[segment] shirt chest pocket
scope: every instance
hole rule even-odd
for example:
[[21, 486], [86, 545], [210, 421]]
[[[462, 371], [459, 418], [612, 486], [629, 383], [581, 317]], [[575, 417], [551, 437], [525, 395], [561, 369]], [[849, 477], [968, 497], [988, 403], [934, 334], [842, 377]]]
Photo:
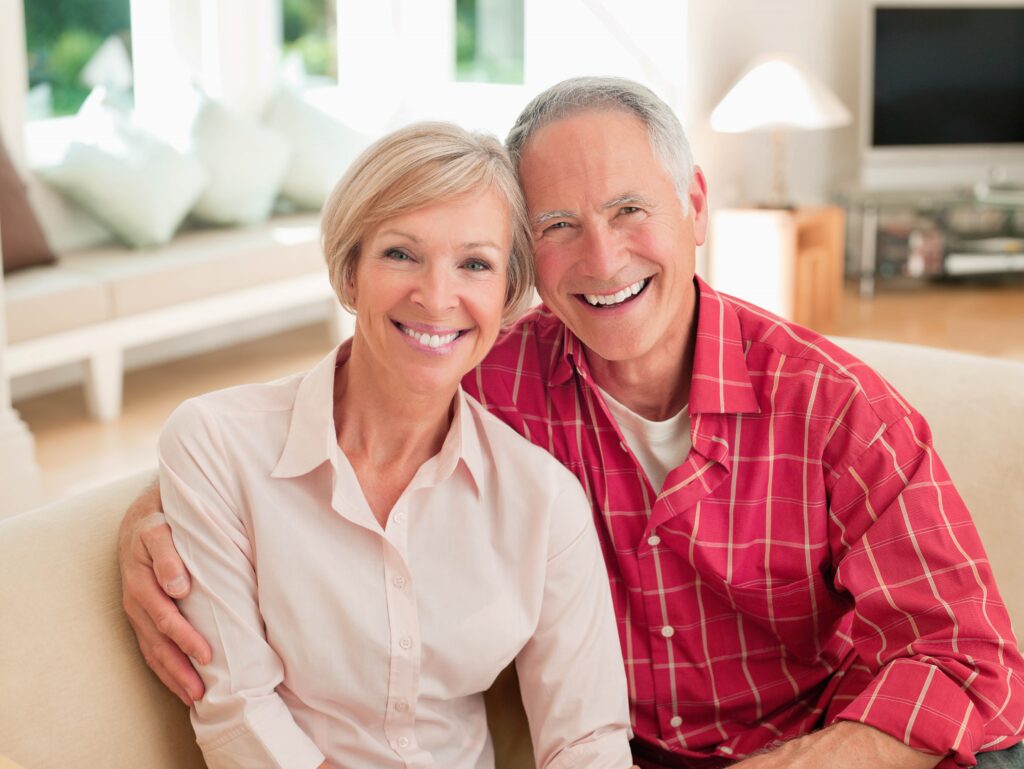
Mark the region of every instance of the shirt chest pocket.
[[783, 647], [785, 655], [810, 663], [818, 659], [822, 652], [822, 639], [829, 637], [849, 607], [847, 601], [831, 587], [819, 571], [800, 579], [781, 582], [765, 581], [733, 585], [723, 581], [714, 588], [716, 593], [742, 616], [744, 633], [757, 636], [746, 640], [751, 648]]

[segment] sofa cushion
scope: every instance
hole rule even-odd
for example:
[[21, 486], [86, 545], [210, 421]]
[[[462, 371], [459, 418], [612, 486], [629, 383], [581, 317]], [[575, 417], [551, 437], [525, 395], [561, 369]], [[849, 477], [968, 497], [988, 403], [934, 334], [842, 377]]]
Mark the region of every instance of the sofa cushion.
[[48, 507], [0, 521], [0, 615], [3, 625], [0, 642], [0, 752], [29, 769], [49, 767], [103, 767], [107, 769], [204, 769], [205, 765], [194, 741], [187, 710], [146, 667], [120, 605], [120, 582], [117, 563], [117, 527], [128, 504], [154, 476], [149, 472]]
[[69, 254], [61, 260], [69, 268], [103, 281], [108, 287], [113, 317], [124, 317], [320, 270], [327, 274], [320, 248], [318, 216], [309, 214], [276, 218], [265, 223], [248, 227], [189, 230], [182, 233], [166, 246], [153, 250], [130, 251], [120, 248], [101, 248]]
[[193, 150], [211, 179], [190, 213], [199, 220], [216, 224], [250, 224], [263, 221], [269, 216], [282, 185], [292, 152], [288, 141], [276, 132], [213, 101], [204, 100], [200, 106], [192, 128], [191, 138]]
[[60, 165], [39, 171], [43, 177], [107, 226], [128, 245], [138, 248], [163, 244], [169, 241], [207, 184], [208, 177], [199, 160], [181, 153], [118, 115], [92, 113], [82, 118], [82, 139], [71, 143]]
[[5, 278], [5, 309], [8, 342], [13, 344], [99, 322], [109, 318], [111, 310], [108, 292], [100, 279], [57, 264], [20, 271]]
[[0, 247], [3, 273], [7, 274], [17, 270], [53, 263], [55, 258], [27, 197], [27, 189], [9, 157], [0, 136]]
[[297, 94], [287, 89], [281, 89], [270, 104], [264, 119], [266, 124], [288, 139], [293, 151], [281, 193], [289, 201], [305, 209], [320, 210], [330, 192], [352, 162], [370, 142], [369, 137], [335, 120], [325, 112], [307, 103]]

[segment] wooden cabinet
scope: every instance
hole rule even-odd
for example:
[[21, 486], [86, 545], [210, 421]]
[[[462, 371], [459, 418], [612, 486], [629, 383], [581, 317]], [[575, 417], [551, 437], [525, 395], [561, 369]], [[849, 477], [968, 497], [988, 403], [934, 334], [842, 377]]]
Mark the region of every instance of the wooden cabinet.
[[751, 302], [794, 322], [816, 329], [825, 329], [835, 321], [842, 296], [844, 217], [842, 209], [835, 205], [811, 208], [783, 209], [725, 209], [712, 212], [709, 240], [710, 249], [709, 282], [718, 290]]

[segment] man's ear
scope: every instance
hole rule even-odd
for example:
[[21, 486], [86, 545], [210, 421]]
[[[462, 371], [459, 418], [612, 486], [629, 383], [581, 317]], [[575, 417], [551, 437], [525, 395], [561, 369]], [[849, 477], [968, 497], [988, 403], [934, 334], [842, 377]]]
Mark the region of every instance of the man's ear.
[[693, 224], [694, 237], [696, 245], [702, 245], [706, 238], [708, 223], [708, 204], [707, 199], [708, 189], [706, 179], [700, 167], [695, 164], [692, 178], [688, 192], [688, 198]]

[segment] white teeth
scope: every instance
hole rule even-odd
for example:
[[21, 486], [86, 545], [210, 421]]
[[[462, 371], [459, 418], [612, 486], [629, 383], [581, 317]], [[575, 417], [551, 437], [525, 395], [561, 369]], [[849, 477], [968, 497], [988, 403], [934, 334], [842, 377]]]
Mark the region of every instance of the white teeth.
[[457, 332], [442, 335], [425, 333], [419, 332], [404, 326], [400, 326], [400, 329], [407, 335], [414, 339], [422, 345], [431, 348], [436, 348], [447, 345], [453, 342], [458, 336]]
[[618, 304], [640, 292], [646, 284], [648, 279], [643, 279], [635, 283], [622, 289], [614, 294], [606, 295], [583, 294], [586, 301], [593, 306], [609, 306]]

